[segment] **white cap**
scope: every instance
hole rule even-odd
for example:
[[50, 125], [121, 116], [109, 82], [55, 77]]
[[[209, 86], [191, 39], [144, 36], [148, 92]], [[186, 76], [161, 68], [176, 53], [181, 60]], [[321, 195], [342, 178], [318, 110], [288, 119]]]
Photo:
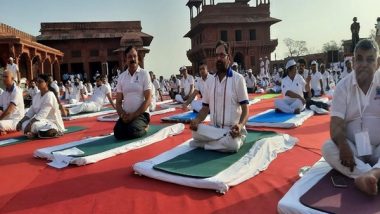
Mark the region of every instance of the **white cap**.
[[286, 64], [285, 68], [288, 69], [288, 68], [297, 64], [295, 60], [294, 59], [290, 59]]
[[260, 60], [262, 60], [261, 56], [259, 59]]
[[237, 62], [233, 62], [232, 66], [238, 66], [238, 63]]
[[181, 66], [179, 70], [180, 71], [188, 69], [185, 67], [187, 66]]
[[311, 65], [318, 65], [318, 64], [314, 59], [311, 63]]
[[279, 72], [283, 72], [283, 69], [281, 68], [278, 69]]
[[248, 73], [252, 73], [252, 69], [248, 69], [247, 73], [248, 71]]
[[13, 61], [15, 59], [12, 57], [8, 57], [10, 58], [8, 59]]

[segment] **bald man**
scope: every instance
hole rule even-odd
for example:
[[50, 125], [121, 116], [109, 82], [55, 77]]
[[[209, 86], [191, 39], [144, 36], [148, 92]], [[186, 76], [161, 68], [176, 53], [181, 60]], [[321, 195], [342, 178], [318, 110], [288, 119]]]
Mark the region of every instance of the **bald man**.
[[16, 131], [17, 123], [21, 120], [24, 115], [24, 103], [22, 94], [22, 90], [16, 85], [13, 71], [6, 70], [3, 74], [3, 82], [6, 88], [4, 92], [0, 96], [0, 132], [2, 135], [8, 132], [12, 131]]

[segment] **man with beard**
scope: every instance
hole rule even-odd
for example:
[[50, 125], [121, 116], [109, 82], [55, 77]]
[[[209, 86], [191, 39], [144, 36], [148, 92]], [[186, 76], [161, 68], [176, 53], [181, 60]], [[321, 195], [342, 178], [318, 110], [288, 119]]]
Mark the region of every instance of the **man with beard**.
[[125, 59], [126, 57], [128, 69], [119, 76], [118, 82], [116, 88], [117, 93], [116, 102], [116, 109], [120, 119], [116, 123], [114, 129], [114, 135], [116, 139], [123, 140], [132, 139], [144, 136], [147, 132], [150, 120], [149, 110], [148, 109], [151, 103], [152, 95], [151, 80], [148, 72], [142, 69], [138, 64], [139, 60], [137, 50], [134, 46], [128, 46], [124, 53]]
[[74, 82], [72, 86], [72, 92], [70, 93], [69, 102], [71, 104], [75, 104], [81, 101], [82, 99], [84, 102], [85, 98], [84, 95], [85, 93], [83, 84], [81, 84], [79, 79], [80, 78], [76, 77], [74, 78]]
[[370, 195], [377, 195], [380, 176], [380, 137], [379, 133], [380, 117], [380, 71], [378, 70], [379, 60], [379, 48], [375, 41], [368, 39], [363, 39], [356, 45], [354, 53], [354, 70], [352, 74], [347, 76], [339, 82], [335, 89], [332, 105], [330, 128], [331, 139], [325, 143], [322, 149], [323, 156], [328, 163], [335, 169], [345, 175], [355, 179], [356, 186], [362, 191]]
[[[193, 132], [193, 140], [190, 145], [196, 147], [201, 147], [207, 150], [215, 150], [223, 152], [237, 152], [245, 140], [246, 134], [245, 125], [247, 121], [249, 112], [248, 107], [248, 96], [244, 77], [230, 68], [230, 62], [231, 64], [228, 44], [220, 40], [216, 46], [216, 54], [217, 58], [216, 67], [217, 71], [215, 75], [208, 78], [205, 85], [205, 92], [202, 99], [203, 106], [198, 114], [197, 118], [191, 121], [190, 127]], [[199, 124], [205, 119], [209, 112], [211, 117], [210, 125]]]

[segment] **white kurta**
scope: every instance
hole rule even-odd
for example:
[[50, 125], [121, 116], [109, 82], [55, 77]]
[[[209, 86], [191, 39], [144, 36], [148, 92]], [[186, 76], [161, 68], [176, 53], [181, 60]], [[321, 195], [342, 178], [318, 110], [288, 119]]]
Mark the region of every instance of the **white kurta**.
[[[39, 130], [46, 129], [55, 129], [59, 132], [64, 132], [64, 125], [59, 108], [59, 105], [55, 96], [53, 92], [49, 91], [41, 97], [41, 93], [36, 94], [32, 102], [32, 106], [31, 106], [25, 115], [31, 119], [36, 118], [37, 122], [33, 123], [31, 131], [32, 133], [37, 134]], [[24, 122], [22, 127], [24, 131], [24, 129], [30, 120]]]

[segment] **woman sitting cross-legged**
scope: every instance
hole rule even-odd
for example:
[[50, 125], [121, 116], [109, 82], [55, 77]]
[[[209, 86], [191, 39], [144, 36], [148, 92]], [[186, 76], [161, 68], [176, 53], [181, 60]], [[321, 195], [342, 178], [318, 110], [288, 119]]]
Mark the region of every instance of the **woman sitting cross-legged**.
[[32, 105], [23, 118], [17, 125], [17, 129], [18, 131], [22, 130], [25, 135], [29, 138], [39, 137], [46, 138], [62, 136], [64, 131], [64, 126], [56, 96], [54, 92], [54, 89], [49, 86], [48, 81], [48, 75], [40, 74], [37, 79], [37, 85], [40, 91], [40, 92], [35, 95], [32, 102]]

